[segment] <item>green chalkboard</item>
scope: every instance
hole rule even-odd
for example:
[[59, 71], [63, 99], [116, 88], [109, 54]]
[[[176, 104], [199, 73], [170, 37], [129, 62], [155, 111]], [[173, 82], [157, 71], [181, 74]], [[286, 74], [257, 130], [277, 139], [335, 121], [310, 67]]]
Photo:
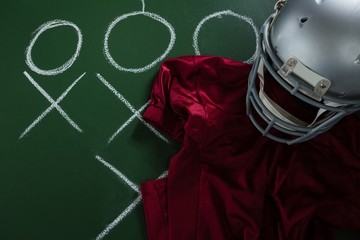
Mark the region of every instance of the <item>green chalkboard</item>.
[[[170, 158], [180, 147], [144, 124], [140, 116], [148, 101], [152, 83], [162, 61], [169, 58], [185, 55], [204, 54], [220, 55], [243, 61], [250, 59], [255, 50], [255, 38], [254, 25], [258, 28], [272, 10], [274, 1], [235, 0], [219, 1], [197, 0], [156, 1], [140, 0], [76, 0], [55, 1], [51, 0], [5, 0], [1, 5], [0, 73], [0, 240], [49, 240], [122, 239], [141, 240], [146, 239], [146, 231], [141, 200], [137, 188], [140, 183], [157, 178], [166, 173]], [[254, 26], [245, 21], [253, 19]]]
[[162, 61], [172, 57], [198, 54], [223, 56], [241, 61], [251, 60], [256, 48], [256, 30], [271, 12], [275, 1], [271, 0], [229, 0], [221, 1], [195, 0], [115, 0], [102, 1], [96, 0], [31, 0], [4, 0], [0, 9], [0, 155], [0, 240], [55, 240], [120, 239], [142, 240], [147, 238], [141, 200], [138, 190], [139, 184], [165, 175], [171, 157], [180, 147], [143, 122], [141, 114], [147, 104], [152, 83]]

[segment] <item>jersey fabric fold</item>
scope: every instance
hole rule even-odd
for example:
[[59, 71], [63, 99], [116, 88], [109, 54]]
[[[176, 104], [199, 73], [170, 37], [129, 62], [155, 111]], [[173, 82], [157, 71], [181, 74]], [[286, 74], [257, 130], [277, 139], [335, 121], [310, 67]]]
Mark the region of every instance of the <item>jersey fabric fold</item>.
[[161, 66], [151, 91], [151, 101], [143, 116], [144, 120], [172, 138], [181, 143], [181, 148], [170, 160], [167, 177], [142, 183], [141, 188], [149, 240], [326, 240], [334, 239], [334, 228], [360, 229], [360, 139], [360, 121], [354, 116], [348, 116], [329, 131], [309, 141], [291, 146], [275, 142], [261, 135], [252, 124], [246, 113], [247, 78], [251, 69], [251, 65], [220, 57], [208, 56], [187, 56], [167, 60]]

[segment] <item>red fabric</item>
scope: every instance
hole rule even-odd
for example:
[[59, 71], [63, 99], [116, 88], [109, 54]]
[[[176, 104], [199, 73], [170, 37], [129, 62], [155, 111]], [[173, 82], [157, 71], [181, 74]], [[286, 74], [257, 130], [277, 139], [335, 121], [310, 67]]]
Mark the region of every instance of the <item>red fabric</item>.
[[253, 240], [257, 239], [276, 240], [331, 240], [333, 227], [360, 229], [360, 139], [360, 121], [354, 116], [350, 116], [343, 120], [328, 132], [310, 141], [290, 146], [272, 141], [260, 135], [246, 115], [245, 100], [247, 88], [247, 79], [251, 66], [246, 64], [219, 57], [193, 56], [173, 59], [164, 62], [154, 83], [151, 95], [151, 102], [144, 115], [144, 119], [183, 144], [181, 150], [171, 159], [167, 178], [147, 182], [141, 185], [145, 211], [149, 240], [231, 240], [236, 239]]

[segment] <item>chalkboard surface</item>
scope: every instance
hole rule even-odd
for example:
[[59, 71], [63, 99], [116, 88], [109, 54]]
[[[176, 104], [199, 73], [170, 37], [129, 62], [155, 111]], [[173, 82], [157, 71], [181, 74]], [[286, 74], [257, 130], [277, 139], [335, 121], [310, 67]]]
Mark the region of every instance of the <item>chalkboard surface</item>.
[[0, 199], [0, 240], [48, 240], [123, 239], [146, 240], [145, 221], [138, 187], [141, 182], [165, 176], [170, 157], [179, 149], [178, 145], [142, 121], [141, 114], [147, 105], [152, 82], [162, 61], [172, 57], [198, 54], [223, 56], [241, 61], [250, 61], [256, 49], [256, 30], [271, 12], [275, 1], [271, 0], [228, 0], [224, 1], [192, 0], [158, 1], [136, 0], [75, 0], [31, 0], [4, 0], [0, 9], [0, 49]]

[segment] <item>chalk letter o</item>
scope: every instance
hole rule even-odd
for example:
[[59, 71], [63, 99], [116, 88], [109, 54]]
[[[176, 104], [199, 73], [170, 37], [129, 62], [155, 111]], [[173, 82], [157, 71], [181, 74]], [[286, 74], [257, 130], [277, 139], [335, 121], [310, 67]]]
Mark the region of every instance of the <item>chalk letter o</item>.
[[[26, 56], [26, 63], [29, 67], [32, 70], [37, 73], [41, 75], [56, 75], [61, 73], [65, 71], [72, 66], [72, 65], [79, 55], [82, 44], [82, 35], [80, 29], [73, 23], [65, 20], [61, 20], [57, 19], [52, 21], [47, 22], [42, 25], [35, 31], [35, 35], [31, 41], [25, 52]], [[59, 67], [54, 69], [46, 70], [41, 69], [37, 67], [34, 63], [32, 59], [32, 49], [37, 40], [42, 33], [49, 29], [51, 29], [60, 26], [70, 26], [74, 28], [77, 33], [78, 37], [78, 41], [75, 53], [73, 55], [66, 63]]]
[[225, 10], [227, 11], [216, 12], [202, 19], [196, 28], [193, 35], [193, 45], [195, 52], [196, 55], [201, 55], [198, 44], [198, 37], [200, 30], [204, 23], [213, 18], [219, 18], [223, 16], [224, 15], [232, 16], [244, 21], [248, 23], [253, 28], [256, 38], [256, 48], [254, 54], [249, 59], [244, 62], [248, 63], [252, 63], [255, 59], [258, 54], [259, 50], [258, 42], [259, 34], [257, 29], [252, 19], [251, 18], [246, 16], [240, 15], [229, 10]]
[[[173, 47], [176, 38], [175, 31], [171, 24], [169, 23], [163, 18], [156, 14], [151, 13], [147, 12], [140, 11], [138, 12], [133, 12], [119, 16], [110, 24], [107, 31], [105, 35], [104, 46], [104, 52], [105, 56], [111, 65], [115, 67], [117, 69], [121, 71], [123, 71], [137, 73], [143, 72], [148, 70], [153, 67], [159, 62], [163, 60], [171, 50]], [[143, 15], [162, 23], [163, 24], [167, 27], [170, 33], [170, 41], [168, 46], [165, 52], [159, 57], [149, 64], [143, 67], [139, 68], [126, 68], [117, 63], [113, 58], [110, 53], [108, 43], [109, 37], [114, 27], [121, 21], [127, 18], [132, 16], [136, 16], [137, 15]]]

